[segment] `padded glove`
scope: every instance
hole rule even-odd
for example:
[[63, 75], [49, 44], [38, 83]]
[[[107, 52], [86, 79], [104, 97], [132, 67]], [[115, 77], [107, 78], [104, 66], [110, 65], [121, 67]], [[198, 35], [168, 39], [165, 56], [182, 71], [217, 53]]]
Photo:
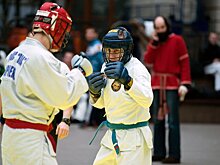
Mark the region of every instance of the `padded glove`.
[[85, 77], [87, 77], [92, 74], [93, 70], [93, 68], [89, 60], [85, 57], [85, 53], [83, 52], [81, 52], [80, 55], [74, 55], [74, 56], [71, 61], [72, 68], [77, 68], [83, 73]]
[[96, 72], [92, 74], [88, 77], [87, 76], [87, 81], [89, 86], [89, 90], [92, 95], [94, 96], [94, 95], [99, 97], [101, 94], [101, 89], [105, 87], [106, 81], [106, 80], [103, 75], [104, 74], [100, 72]]
[[129, 76], [128, 71], [124, 66], [125, 65], [121, 62], [117, 61], [118, 62], [111, 62], [106, 64], [106, 67], [104, 71], [106, 76], [110, 79], [114, 79], [121, 83], [121, 84], [126, 85], [131, 81], [131, 77]]

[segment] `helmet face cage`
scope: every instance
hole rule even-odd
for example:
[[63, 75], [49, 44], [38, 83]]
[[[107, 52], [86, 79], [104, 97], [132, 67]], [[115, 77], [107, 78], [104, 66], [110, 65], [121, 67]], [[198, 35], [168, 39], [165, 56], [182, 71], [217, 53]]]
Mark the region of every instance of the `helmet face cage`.
[[68, 32], [66, 32], [64, 38], [63, 42], [62, 43], [61, 49], [67, 48], [66, 47], [70, 38], [70, 33]]
[[[121, 61], [123, 57], [124, 53], [124, 49], [122, 48], [112, 48], [114, 49], [110, 48], [103, 48], [103, 52], [105, 52], [106, 60], [107, 58], [108, 62], [117, 61]], [[114, 54], [114, 56], [111, 56], [111, 54]]]
[[120, 59], [120, 61], [124, 63], [124, 64], [128, 62], [132, 56], [133, 42], [133, 40], [130, 34], [125, 28], [121, 27], [115, 29], [113, 29], [108, 32], [103, 38], [102, 45], [103, 43], [103, 50], [102, 48], [103, 54], [103, 56], [106, 63], [111, 62], [108, 55], [105, 53], [107, 53], [106, 51], [107, 49], [106, 48], [118, 49], [122, 48], [124, 53]]
[[50, 51], [52, 52], [56, 52], [60, 50], [61, 48], [67, 44], [67, 40], [66, 39], [67, 33], [69, 33], [71, 29], [72, 21], [70, 17], [66, 11], [55, 3], [49, 2], [45, 2], [41, 7], [37, 12], [37, 13], [34, 19], [33, 27], [33, 31], [34, 33], [39, 32], [44, 32], [48, 37], [51, 43]]
[[66, 47], [70, 35], [69, 34], [71, 27], [68, 23], [60, 19], [57, 19], [56, 22], [57, 30], [55, 31], [50, 31], [50, 35], [53, 40], [52, 44], [52, 48], [50, 49], [59, 49], [59, 50], [65, 47]]

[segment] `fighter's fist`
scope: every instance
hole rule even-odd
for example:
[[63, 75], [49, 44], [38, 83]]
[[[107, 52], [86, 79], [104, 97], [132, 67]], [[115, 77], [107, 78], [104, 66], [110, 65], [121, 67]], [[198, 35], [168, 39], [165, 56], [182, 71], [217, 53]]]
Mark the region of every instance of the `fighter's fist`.
[[56, 131], [56, 135], [58, 135], [58, 138], [61, 139], [62, 139], [68, 136], [69, 134], [69, 125], [65, 124], [67, 123], [61, 122], [57, 127]]
[[114, 79], [118, 81], [122, 84], [126, 85], [129, 81], [130, 83], [131, 78], [128, 73], [128, 70], [125, 68], [123, 63], [119, 61], [115, 62], [111, 62], [106, 64], [106, 67], [104, 71], [106, 76], [110, 79]]
[[92, 74], [93, 70], [92, 66], [88, 59], [85, 57], [85, 53], [83, 52], [81, 52], [80, 55], [74, 55], [74, 56], [71, 61], [72, 68], [77, 68], [81, 70], [81, 71], [86, 77]]
[[100, 96], [101, 94], [101, 89], [105, 87], [106, 81], [102, 73], [100, 72], [96, 72], [92, 74], [87, 78], [88, 86], [89, 84], [89, 89], [90, 93], [94, 94], [92, 95]]

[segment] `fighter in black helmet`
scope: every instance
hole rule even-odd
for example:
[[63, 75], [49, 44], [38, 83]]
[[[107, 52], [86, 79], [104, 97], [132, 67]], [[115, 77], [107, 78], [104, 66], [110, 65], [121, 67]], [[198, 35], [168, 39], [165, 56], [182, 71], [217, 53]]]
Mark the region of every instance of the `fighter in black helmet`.
[[109, 128], [101, 142], [101, 147], [94, 161], [94, 165], [117, 165], [132, 164], [151, 165], [151, 159], [152, 137], [151, 131], [148, 125], [148, 121], [150, 118], [149, 108], [153, 99], [153, 95], [151, 87], [151, 81], [150, 74], [142, 63], [136, 58], [132, 57], [133, 41], [131, 35], [124, 27], [119, 27], [109, 31], [103, 38], [102, 42], [103, 46], [103, 54], [105, 61], [100, 72], [94, 73], [88, 77], [88, 81], [90, 94], [90, 101], [96, 108], [105, 108], [107, 121], [103, 123]]

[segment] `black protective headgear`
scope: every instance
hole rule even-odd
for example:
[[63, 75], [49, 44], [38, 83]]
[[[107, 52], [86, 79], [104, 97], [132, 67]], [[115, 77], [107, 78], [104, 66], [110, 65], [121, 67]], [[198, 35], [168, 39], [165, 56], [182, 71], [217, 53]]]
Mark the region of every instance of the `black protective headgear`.
[[125, 51], [124, 52], [123, 56], [120, 61], [124, 63], [124, 64], [128, 62], [131, 58], [132, 56], [133, 44], [133, 40], [129, 32], [123, 27], [120, 27], [113, 29], [108, 32], [103, 38], [102, 43], [103, 49], [102, 49], [104, 61], [105, 60], [108, 64], [109, 60], [106, 55], [105, 48], [110, 48], [114, 49], [121, 48]]

